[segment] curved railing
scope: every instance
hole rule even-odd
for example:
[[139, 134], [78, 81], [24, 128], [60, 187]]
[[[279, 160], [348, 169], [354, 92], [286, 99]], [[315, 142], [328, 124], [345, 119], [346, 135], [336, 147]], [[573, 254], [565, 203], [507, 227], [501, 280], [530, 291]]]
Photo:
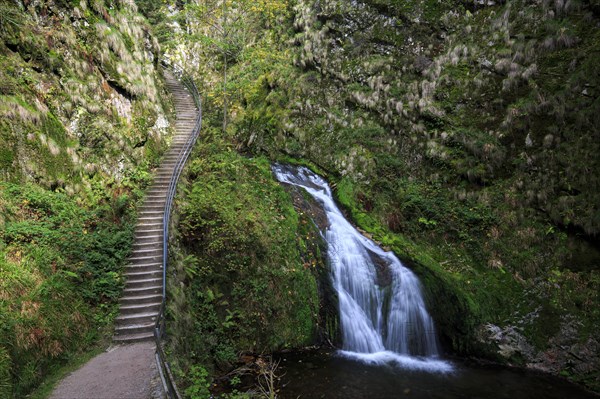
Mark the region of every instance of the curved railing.
[[180, 399], [181, 397], [176, 385], [169, 363], [167, 362], [162, 343], [162, 339], [165, 334], [166, 285], [166, 275], [168, 255], [168, 244], [170, 217], [178, 180], [199, 134], [202, 123], [202, 116], [201, 99], [196, 86], [192, 78], [181, 68], [177, 66], [173, 66], [163, 63], [163, 67], [171, 70], [193, 97], [198, 113], [192, 133], [181, 150], [170, 181], [166, 197], [163, 220], [163, 286], [162, 301], [158, 316], [156, 321], [154, 334], [156, 343], [156, 358], [164, 390], [168, 398]]

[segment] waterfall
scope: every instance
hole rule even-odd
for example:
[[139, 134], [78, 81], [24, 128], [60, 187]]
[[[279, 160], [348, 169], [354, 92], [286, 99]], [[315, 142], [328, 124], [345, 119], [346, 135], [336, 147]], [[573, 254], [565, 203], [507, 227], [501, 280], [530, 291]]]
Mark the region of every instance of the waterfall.
[[373, 363], [383, 363], [394, 362], [405, 367], [435, 371], [451, 371], [451, 365], [439, 359], [439, 350], [433, 321], [427, 311], [422, 295], [420, 282], [413, 272], [404, 266], [393, 253], [384, 251], [371, 240], [359, 233], [345, 218], [333, 200], [331, 190], [326, 181], [306, 168], [280, 165], [273, 165], [273, 172], [280, 182], [302, 187], [321, 204], [328, 218], [329, 226], [324, 234], [328, 247], [328, 256], [333, 284], [338, 295], [342, 338], [342, 355]]

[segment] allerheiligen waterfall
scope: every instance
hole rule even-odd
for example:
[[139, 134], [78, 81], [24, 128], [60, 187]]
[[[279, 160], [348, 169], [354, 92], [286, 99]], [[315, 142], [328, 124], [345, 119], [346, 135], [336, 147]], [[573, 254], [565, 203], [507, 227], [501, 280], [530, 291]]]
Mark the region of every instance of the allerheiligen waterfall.
[[453, 368], [449, 363], [439, 359], [439, 350], [433, 321], [427, 311], [421, 292], [421, 284], [413, 272], [406, 268], [392, 252], [386, 252], [356, 230], [345, 218], [333, 200], [330, 188], [324, 179], [303, 167], [275, 165], [273, 169], [278, 181], [301, 187], [321, 203], [330, 223], [324, 236], [328, 245], [328, 255], [334, 288], [338, 293], [341, 329], [343, 342], [342, 355], [373, 363], [396, 363], [404, 367], [436, 371], [449, 371]]

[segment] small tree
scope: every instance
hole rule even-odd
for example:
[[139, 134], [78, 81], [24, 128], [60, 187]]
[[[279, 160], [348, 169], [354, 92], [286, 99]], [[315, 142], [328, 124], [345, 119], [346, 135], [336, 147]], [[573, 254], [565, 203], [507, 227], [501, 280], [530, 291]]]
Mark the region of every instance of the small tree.
[[245, 49], [253, 45], [257, 39], [256, 32], [260, 32], [259, 25], [264, 24], [272, 24], [275, 20], [287, 7], [287, 3], [282, 0], [205, 0], [188, 6], [191, 11], [191, 18], [196, 21], [194, 38], [202, 42], [218, 56], [222, 64], [223, 126], [223, 131], [227, 129], [229, 101], [227, 89], [229, 66], [237, 62], [241, 57]]
[[222, 63], [223, 122], [223, 131], [227, 129], [228, 119], [228, 100], [227, 96], [228, 70], [229, 63], [235, 63], [246, 46], [251, 45], [252, 9], [252, 2], [248, 0], [208, 0], [191, 6], [195, 17], [200, 26], [208, 27], [196, 35], [197, 39], [205, 43], [219, 56]]

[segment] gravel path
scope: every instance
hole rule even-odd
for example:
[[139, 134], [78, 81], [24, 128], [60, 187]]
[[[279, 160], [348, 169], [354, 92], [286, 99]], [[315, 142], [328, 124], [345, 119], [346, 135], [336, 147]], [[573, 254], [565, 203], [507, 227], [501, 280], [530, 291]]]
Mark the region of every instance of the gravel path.
[[162, 387], [155, 360], [155, 342], [143, 342], [134, 344], [114, 346], [92, 359], [78, 370], [70, 374], [59, 383], [49, 399], [155, 399], [162, 398]]

